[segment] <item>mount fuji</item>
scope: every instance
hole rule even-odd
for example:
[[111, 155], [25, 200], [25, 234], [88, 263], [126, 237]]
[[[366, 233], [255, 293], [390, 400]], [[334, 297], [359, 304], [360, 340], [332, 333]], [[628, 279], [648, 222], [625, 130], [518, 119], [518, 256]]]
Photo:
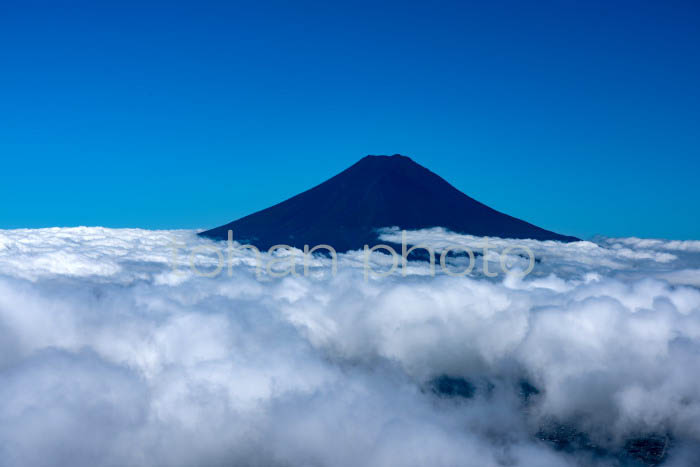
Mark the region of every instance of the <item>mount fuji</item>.
[[397, 155], [390, 156], [366, 156], [350, 167], [326, 181], [285, 201], [216, 228], [202, 232], [201, 236], [219, 240], [226, 240], [230, 229], [236, 240], [266, 249], [274, 245], [283, 244], [303, 249], [305, 244], [312, 245], [325, 244], [330, 245], [340, 252], [364, 248], [365, 244], [374, 245], [379, 243], [377, 229], [394, 226], [407, 230], [441, 227], [457, 233], [483, 236], [522, 239], [551, 240], [566, 242], [577, 241], [577, 238], [552, 232], [495, 210], [464, 194], [439, 176], [405, 156]]

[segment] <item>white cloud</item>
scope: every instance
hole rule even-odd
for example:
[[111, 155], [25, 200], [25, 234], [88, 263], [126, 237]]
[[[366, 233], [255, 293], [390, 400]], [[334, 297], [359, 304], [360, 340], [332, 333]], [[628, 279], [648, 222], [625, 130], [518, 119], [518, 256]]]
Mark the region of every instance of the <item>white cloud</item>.
[[[330, 465], [334, 466], [489, 465], [558, 466], [595, 461], [586, 450], [558, 451], [536, 437], [541, 428], [556, 422], [586, 433], [597, 445], [617, 454], [630, 438], [653, 434], [675, 439], [667, 462], [676, 466], [700, 453], [700, 243], [631, 239], [598, 239], [594, 242], [565, 243], [490, 239], [496, 253], [512, 245], [528, 246], [538, 260], [531, 275], [484, 277], [480, 266], [468, 277], [431, 276], [426, 263], [410, 262], [409, 274], [364, 281], [362, 251], [341, 255], [337, 276], [330, 277], [330, 259], [315, 258], [311, 276], [257, 277], [252, 253], [233, 251], [231, 275], [226, 268], [214, 279], [193, 274], [187, 253], [197, 246], [214, 244], [187, 231], [155, 231], [78, 228], [0, 231], [0, 457], [7, 466], [72, 465]], [[410, 243], [468, 246], [477, 252], [484, 239], [433, 229], [408, 233]], [[441, 374], [470, 381], [476, 392], [472, 399], [437, 396], [430, 381]], [[217, 255], [203, 252], [195, 261], [202, 271], [216, 266]], [[517, 393], [525, 378], [540, 391], [525, 402]], [[372, 255], [372, 266], [377, 272], [392, 265], [387, 256]], [[387, 230], [385, 240], [400, 242], [400, 232]], [[489, 270], [500, 271], [497, 254], [491, 254]], [[527, 259], [512, 256], [513, 265], [525, 270]], [[181, 246], [175, 259], [171, 245]]]

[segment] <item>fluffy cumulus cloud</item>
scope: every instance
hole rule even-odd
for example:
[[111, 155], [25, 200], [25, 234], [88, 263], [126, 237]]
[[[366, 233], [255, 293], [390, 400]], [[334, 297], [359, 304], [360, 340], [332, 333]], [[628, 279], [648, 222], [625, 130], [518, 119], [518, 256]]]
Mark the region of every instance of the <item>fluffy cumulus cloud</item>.
[[[425, 261], [409, 260], [405, 271], [379, 277], [393, 265], [391, 256], [353, 252], [340, 255], [335, 276], [331, 272], [331, 257], [314, 256], [305, 275], [300, 251], [256, 256], [253, 251], [197, 238], [194, 232], [81, 228], [0, 231], [0, 464], [4, 466], [459, 466], [696, 465], [700, 450], [700, 242], [600, 238], [590, 242], [569, 243], [486, 239], [457, 235], [438, 229], [406, 233], [409, 244], [469, 248], [476, 254], [471, 274], [456, 276], [470, 261], [456, 250], [446, 257], [447, 275], [437, 262], [435, 275]], [[400, 244], [401, 232], [387, 228], [383, 240]], [[535, 255], [534, 269], [523, 277], [529, 261], [525, 247]], [[296, 275], [282, 273], [296, 260]]]

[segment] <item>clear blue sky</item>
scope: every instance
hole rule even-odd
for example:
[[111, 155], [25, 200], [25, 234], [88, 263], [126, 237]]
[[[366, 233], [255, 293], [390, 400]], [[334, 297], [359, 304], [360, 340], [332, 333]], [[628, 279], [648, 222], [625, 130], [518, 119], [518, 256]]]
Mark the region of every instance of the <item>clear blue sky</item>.
[[212, 227], [273, 204], [325, 180], [367, 154], [405, 154], [439, 174], [467, 194], [499, 210], [564, 234], [700, 238], [700, 3], [661, 1], [353, 2], [38, 2], [9, 0], [0, 4], [0, 228], [89, 225], [156, 228]]

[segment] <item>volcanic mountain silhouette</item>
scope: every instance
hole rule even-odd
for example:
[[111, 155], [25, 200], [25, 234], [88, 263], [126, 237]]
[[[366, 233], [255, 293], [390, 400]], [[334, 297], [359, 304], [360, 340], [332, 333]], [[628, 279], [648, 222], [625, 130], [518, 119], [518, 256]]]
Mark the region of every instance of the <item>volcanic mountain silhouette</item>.
[[455, 188], [442, 178], [407, 157], [398, 154], [391, 156], [367, 156], [339, 174], [320, 184], [285, 201], [227, 224], [198, 234], [209, 238], [223, 240], [228, 239], [228, 231], [232, 230], [234, 239], [242, 243], [251, 243], [262, 250], [281, 243], [302, 249], [307, 243], [310, 247], [326, 243], [341, 252], [363, 248], [367, 243], [370, 247], [380, 243], [376, 229], [395, 226], [407, 230], [435, 227], [443, 227], [457, 233], [506, 238], [569, 241], [579, 240], [574, 237], [557, 234], [497, 211], [469, 197]]

